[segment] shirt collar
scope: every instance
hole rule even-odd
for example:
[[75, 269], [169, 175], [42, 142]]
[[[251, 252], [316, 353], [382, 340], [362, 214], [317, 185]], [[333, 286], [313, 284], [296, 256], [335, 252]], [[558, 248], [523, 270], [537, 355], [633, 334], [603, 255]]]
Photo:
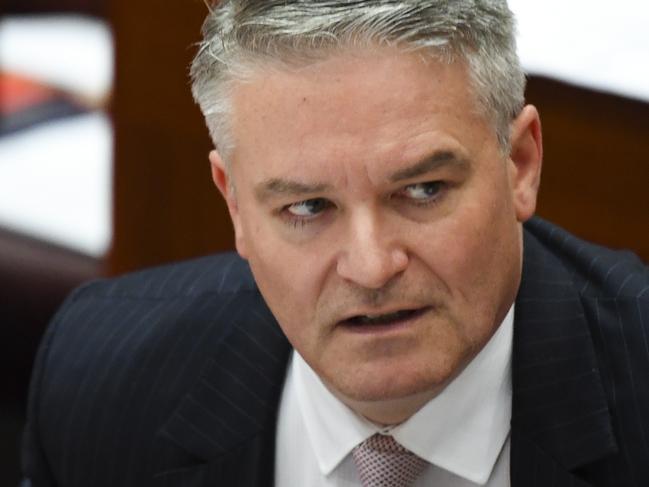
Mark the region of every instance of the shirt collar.
[[430, 463], [481, 485], [487, 481], [509, 432], [511, 416], [511, 361], [513, 326], [513, 305], [503, 322], [480, 352], [448, 386], [404, 423], [390, 428], [382, 428], [352, 411], [332, 394], [298, 353], [294, 352], [291, 369], [299, 406], [308, 436], [323, 475], [328, 475], [341, 463], [354, 447], [377, 432], [389, 433], [402, 445]]

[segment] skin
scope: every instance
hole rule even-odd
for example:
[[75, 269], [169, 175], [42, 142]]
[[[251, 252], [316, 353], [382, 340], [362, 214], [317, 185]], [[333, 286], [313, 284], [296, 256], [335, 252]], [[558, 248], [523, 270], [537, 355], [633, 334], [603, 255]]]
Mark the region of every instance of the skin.
[[[391, 49], [378, 48], [370, 52], [338, 54], [315, 64], [291, 71], [266, 69], [236, 86], [233, 95], [233, 129], [235, 145], [229, 173], [218, 153], [210, 153], [213, 179], [226, 200], [234, 226], [238, 253], [249, 262], [260, 290], [290, 342], [336, 396], [361, 415], [379, 424], [396, 424], [410, 417], [455, 377], [489, 340], [513, 303], [521, 279], [522, 223], [534, 214], [542, 159], [540, 121], [535, 107], [526, 106], [512, 124], [511, 154], [502, 155], [493, 126], [480, 114], [469, 86], [466, 68], [462, 61], [450, 65]], [[378, 325], [361, 325], [355, 317], [405, 311], [402, 316]]]

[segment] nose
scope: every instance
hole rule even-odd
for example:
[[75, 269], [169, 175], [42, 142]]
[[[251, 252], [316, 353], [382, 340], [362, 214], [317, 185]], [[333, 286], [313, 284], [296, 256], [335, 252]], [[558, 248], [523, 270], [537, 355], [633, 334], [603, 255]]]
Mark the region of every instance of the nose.
[[391, 279], [404, 271], [408, 265], [409, 258], [406, 249], [399, 242], [399, 236], [369, 214], [359, 216], [352, 221], [340, 251], [337, 262], [337, 272], [343, 278], [365, 288], [372, 289], [378, 289], [386, 285]]

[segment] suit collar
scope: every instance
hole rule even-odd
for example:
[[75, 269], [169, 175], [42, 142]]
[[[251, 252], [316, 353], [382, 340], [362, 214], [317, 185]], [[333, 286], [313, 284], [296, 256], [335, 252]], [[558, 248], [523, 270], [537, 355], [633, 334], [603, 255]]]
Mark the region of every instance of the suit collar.
[[[202, 485], [208, 477], [211, 482], [218, 479], [238, 479], [236, 485], [268, 485], [268, 478], [273, 476], [275, 427], [277, 413], [290, 347], [270, 311], [259, 294], [255, 292], [239, 295], [229, 304], [225, 314], [231, 316], [231, 331], [217, 347], [216, 353], [205, 364], [197, 381], [161, 430], [162, 435], [203, 462], [197, 468], [167, 473], [172, 476], [181, 474], [186, 485], [192, 485], [190, 477], [196, 479], [196, 485]], [[256, 465], [251, 469], [242, 469], [241, 465]]]
[[[534, 235], [526, 231], [524, 239], [524, 258], [522, 280], [515, 308], [513, 367], [512, 456], [512, 476], [525, 475], [524, 470], [514, 474], [516, 466], [523, 457], [535, 456], [566, 470], [572, 470], [617, 451], [609, 411], [596, 360], [595, 352], [579, 295], [574, 288], [570, 274], [558, 259], [543, 247]], [[525, 481], [517, 485], [528, 485]]]

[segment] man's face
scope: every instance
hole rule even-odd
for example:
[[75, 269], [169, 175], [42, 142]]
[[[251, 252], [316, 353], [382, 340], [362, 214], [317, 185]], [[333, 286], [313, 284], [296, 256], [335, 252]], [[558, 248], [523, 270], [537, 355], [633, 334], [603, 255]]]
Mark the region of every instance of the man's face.
[[[362, 56], [340, 55], [296, 71], [267, 70], [235, 88], [233, 128], [235, 143], [231, 173], [227, 176], [217, 155], [212, 155], [214, 177], [227, 200], [234, 223], [238, 250], [249, 262], [260, 290], [290, 342], [335, 394], [352, 406], [433, 396], [468, 363], [490, 338], [512, 304], [519, 284], [521, 264], [521, 222], [533, 214], [540, 163], [538, 120], [531, 106], [515, 121], [512, 158], [501, 155], [493, 127], [480, 115], [470, 91], [464, 63], [449, 65], [392, 50], [379, 50]], [[228, 190], [228, 178], [232, 178], [234, 193]]]

